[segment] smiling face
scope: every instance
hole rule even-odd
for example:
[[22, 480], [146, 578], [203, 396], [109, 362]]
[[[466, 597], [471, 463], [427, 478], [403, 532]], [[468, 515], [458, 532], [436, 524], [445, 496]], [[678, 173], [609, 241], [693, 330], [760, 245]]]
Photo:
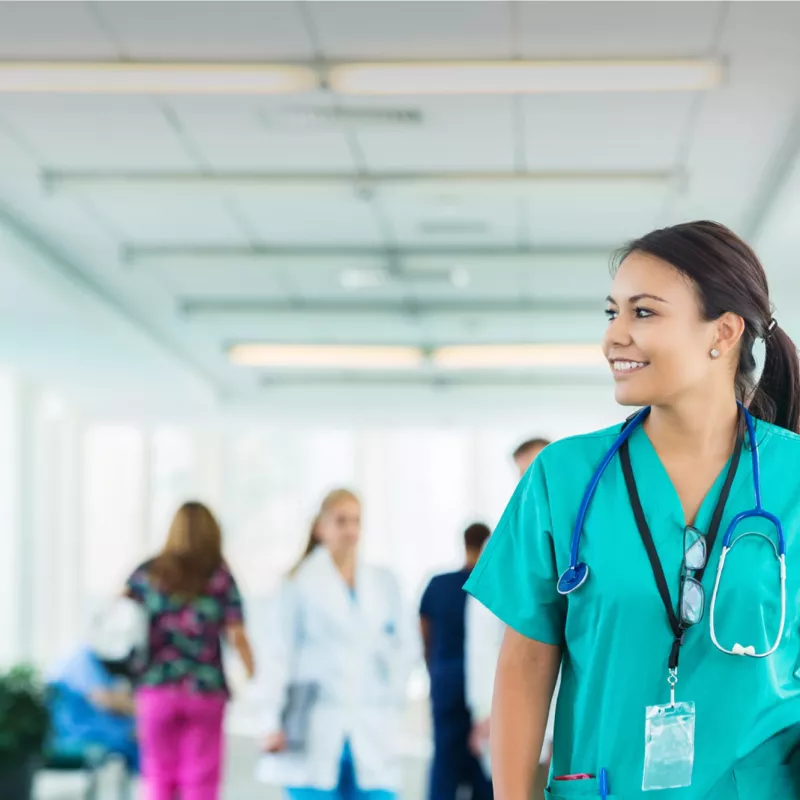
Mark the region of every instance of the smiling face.
[[730, 348], [724, 331], [720, 342], [720, 321], [708, 321], [703, 319], [696, 287], [689, 279], [668, 263], [649, 255], [635, 251], [625, 258], [615, 276], [607, 303], [608, 326], [603, 342], [603, 350], [611, 366], [615, 380], [615, 396], [618, 403], [631, 406], [669, 405], [682, 395], [720, 375], [716, 360], [710, 357], [711, 350], [717, 347], [726, 361]]

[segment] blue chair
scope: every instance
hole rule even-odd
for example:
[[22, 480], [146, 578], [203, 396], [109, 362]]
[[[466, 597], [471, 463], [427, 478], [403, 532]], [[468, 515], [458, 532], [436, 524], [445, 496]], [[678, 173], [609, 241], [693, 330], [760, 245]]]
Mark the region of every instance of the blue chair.
[[[52, 684], [49, 688], [49, 704], [52, 730], [50, 740], [46, 749], [42, 766], [43, 770], [70, 772], [83, 772], [87, 777], [87, 788], [83, 800], [97, 800], [99, 776], [103, 768], [117, 755], [102, 743], [92, 741], [93, 730], [82, 721], [91, 718], [92, 705], [80, 694], [61, 684]], [[129, 800], [131, 793], [131, 774], [126, 765], [118, 792], [118, 800]]]

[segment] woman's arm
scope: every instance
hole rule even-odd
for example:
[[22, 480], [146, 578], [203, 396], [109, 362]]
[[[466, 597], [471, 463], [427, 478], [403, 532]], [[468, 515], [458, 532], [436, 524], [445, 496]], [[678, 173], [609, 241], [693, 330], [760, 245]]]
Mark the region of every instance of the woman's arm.
[[226, 634], [229, 643], [237, 652], [245, 668], [248, 680], [252, 680], [255, 674], [255, 663], [252, 648], [243, 623], [235, 623], [227, 625]]
[[124, 716], [133, 716], [135, 712], [135, 705], [133, 696], [130, 691], [119, 689], [113, 690], [101, 688], [91, 692], [89, 696], [90, 701], [97, 707], [116, 714]]
[[299, 605], [298, 590], [293, 581], [285, 581], [269, 604], [263, 636], [259, 636], [259, 676], [258, 681], [264, 733], [263, 749], [267, 752], [279, 752], [285, 748], [286, 741], [282, 728], [282, 711], [286, 702], [288, 688], [291, 682], [297, 647]]
[[497, 665], [492, 711], [490, 741], [495, 800], [528, 800], [532, 795], [535, 777], [544, 738], [549, 708], [561, 660], [561, 648], [530, 639], [507, 627], [503, 640]]

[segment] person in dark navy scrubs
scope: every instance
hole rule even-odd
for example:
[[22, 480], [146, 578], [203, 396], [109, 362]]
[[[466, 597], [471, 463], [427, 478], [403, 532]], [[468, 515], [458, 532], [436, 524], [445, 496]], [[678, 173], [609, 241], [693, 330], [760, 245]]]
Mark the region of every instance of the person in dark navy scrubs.
[[435, 576], [428, 585], [421, 600], [420, 619], [431, 688], [431, 701], [435, 749], [429, 784], [429, 800], [454, 800], [460, 788], [469, 787], [473, 800], [490, 800], [493, 796], [491, 782], [469, 745], [472, 722], [465, 695], [465, 617], [466, 595], [462, 588], [473, 568], [490, 533], [489, 527], [481, 523], [473, 523], [464, 532], [466, 562], [460, 570]]

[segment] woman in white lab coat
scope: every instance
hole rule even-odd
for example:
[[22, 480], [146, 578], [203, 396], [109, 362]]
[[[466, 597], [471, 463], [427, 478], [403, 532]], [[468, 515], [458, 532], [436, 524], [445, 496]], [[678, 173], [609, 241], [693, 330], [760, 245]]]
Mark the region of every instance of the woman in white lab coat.
[[[306, 553], [282, 587], [273, 608], [261, 663], [262, 696], [266, 704], [264, 755], [261, 766], [261, 779], [286, 787], [289, 800], [392, 800], [400, 785], [401, 775], [399, 744], [407, 678], [419, 649], [406, 615], [397, 581], [391, 571], [363, 564], [357, 555], [360, 536], [360, 503], [352, 492], [338, 489], [327, 496], [314, 523]], [[299, 727], [306, 730], [292, 742], [284, 714], [289, 695], [300, 691], [299, 705], [310, 709]]]

